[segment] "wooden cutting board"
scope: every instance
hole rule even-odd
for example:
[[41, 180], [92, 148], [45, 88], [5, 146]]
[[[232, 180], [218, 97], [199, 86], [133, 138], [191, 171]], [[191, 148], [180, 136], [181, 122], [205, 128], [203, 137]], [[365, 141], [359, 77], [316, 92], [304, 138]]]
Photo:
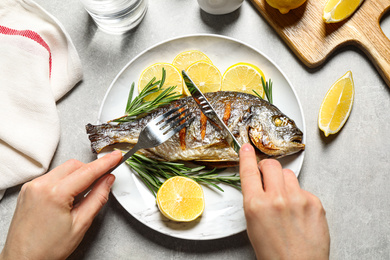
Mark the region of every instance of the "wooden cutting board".
[[390, 7], [390, 0], [365, 0], [355, 13], [346, 20], [339, 23], [331, 24], [326, 24], [322, 19], [322, 15], [326, 0], [309, 0], [297, 9], [292, 10], [287, 14], [283, 15], [277, 10], [268, 5], [265, 0], [251, 0], [262, 15], [303, 62], [308, 67], [313, 68], [323, 63], [330, 54], [338, 48], [347, 45], [353, 45], [357, 46], [363, 50], [371, 60], [386, 83], [390, 88], [390, 41], [382, 31], [379, 24], [380, 20], [384, 14]]

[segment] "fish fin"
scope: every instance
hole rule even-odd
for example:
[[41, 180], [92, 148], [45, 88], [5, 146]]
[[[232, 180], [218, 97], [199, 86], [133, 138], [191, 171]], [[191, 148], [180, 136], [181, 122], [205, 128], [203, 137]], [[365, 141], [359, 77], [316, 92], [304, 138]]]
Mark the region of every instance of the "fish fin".
[[221, 161], [203, 160], [198, 160], [194, 163], [205, 166], [208, 168], [221, 168], [234, 167], [239, 165], [239, 162], [237, 161]]
[[160, 161], [167, 161], [167, 160], [157, 154], [151, 149], [142, 149], [137, 152], [140, 153], [149, 158], [152, 159]]

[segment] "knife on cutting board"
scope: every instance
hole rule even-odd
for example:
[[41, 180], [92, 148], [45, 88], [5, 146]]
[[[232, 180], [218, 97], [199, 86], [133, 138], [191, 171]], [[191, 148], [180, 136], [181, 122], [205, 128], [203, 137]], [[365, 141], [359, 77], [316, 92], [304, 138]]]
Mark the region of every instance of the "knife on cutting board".
[[217, 114], [212, 106], [207, 99], [183, 69], [182, 73], [185, 83], [193, 98], [203, 113], [208, 119], [211, 123], [219, 129], [223, 135], [225, 139], [238, 155], [241, 147], [240, 143], [236, 139], [230, 131], [226, 125]]

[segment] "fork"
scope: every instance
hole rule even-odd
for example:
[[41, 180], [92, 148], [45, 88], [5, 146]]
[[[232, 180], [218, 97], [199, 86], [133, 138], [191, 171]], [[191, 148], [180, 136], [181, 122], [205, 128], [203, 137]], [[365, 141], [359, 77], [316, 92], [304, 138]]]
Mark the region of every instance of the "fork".
[[[136, 145], [122, 157], [121, 161], [113, 168], [109, 172], [113, 171], [124, 162], [128, 159], [136, 152], [141, 149], [152, 148], [162, 144], [185, 127], [191, 124], [195, 118], [194, 116], [190, 117], [188, 108], [182, 111], [180, 111], [186, 104], [181, 105], [181, 106], [174, 108], [150, 121], [141, 131]], [[171, 117], [170, 116], [179, 110], [179, 113]]]
[[[136, 152], [141, 149], [143, 149], [155, 147], [165, 142], [175, 134], [185, 127], [191, 124], [195, 118], [194, 116], [190, 117], [190, 113], [186, 113], [190, 110], [188, 108], [182, 111], [180, 111], [185, 105], [185, 104], [178, 107], [174, 108], [150, 121], [141, 131], [136, 145], [122, 157], [121, 161], [114, 167], [104, 174], [104, 175], [108, 174], [112, 172], [124, 162], [128, 159]], [[90, 191], [94, 185], [98, 181], [96, 180], [90, 187], [76, 196], [73, 203], [75, 205], [85, 197]], [[178, 111], [179, 113], [172, 115]], [[173, 115], [172, 117], [169, 116]]]

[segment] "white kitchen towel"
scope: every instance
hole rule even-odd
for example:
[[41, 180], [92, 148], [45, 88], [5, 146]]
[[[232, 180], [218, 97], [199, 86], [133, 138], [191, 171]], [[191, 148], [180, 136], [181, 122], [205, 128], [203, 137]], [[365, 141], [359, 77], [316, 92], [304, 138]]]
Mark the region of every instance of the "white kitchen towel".
[[25, 182], [45, 173], [48, 169], [60, 139], [60, 125], [56, 106], [56, 102], [80, 81], [82, 77], [81, 62], [71, 40], [61, 24], [52, 16], [31, 0], [0, 0], [0, 7], [0, 201], [5, 189]]

